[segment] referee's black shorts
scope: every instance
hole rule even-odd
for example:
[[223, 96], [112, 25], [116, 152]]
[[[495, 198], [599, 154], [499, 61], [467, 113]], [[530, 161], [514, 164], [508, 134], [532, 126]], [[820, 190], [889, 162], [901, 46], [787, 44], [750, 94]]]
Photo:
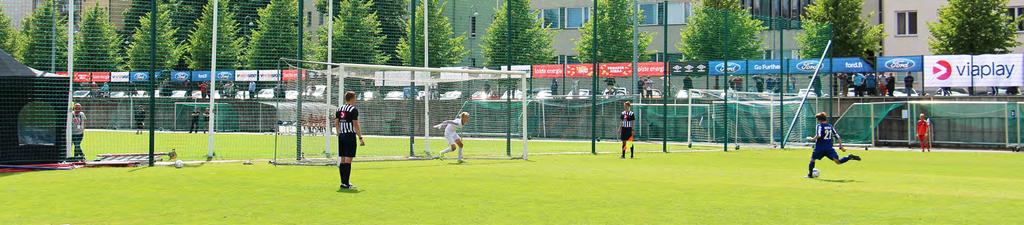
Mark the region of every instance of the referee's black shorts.
[[622, 141], [626, 141], [630, 139], [633, 136], [632, 127], [622, 127], [620, 133], [620, 140]]
[[339, 156], [344, 157], [356, 157], [357, 147], [357, 139], [355, 133], [343, 133], [339, 135]]

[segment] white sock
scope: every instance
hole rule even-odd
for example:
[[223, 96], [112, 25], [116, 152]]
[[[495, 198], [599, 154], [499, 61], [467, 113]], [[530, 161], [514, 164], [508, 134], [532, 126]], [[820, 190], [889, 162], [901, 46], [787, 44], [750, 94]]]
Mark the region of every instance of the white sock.
[[441, 151], [440, 154], [444, 154], [452, 151], [450, 147], [448, 148], [447, 148]]
[[458, 159], [461, 160], [463, 159], [463, 148], [460, 147], [458, 150]]

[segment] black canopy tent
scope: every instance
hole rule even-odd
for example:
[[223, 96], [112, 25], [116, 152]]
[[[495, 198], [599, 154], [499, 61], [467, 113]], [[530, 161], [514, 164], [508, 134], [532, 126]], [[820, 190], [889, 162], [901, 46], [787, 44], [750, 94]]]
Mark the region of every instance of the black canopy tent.
[[32, 69], [17, 61], [6, 52], [0, 49], [0, 164], [19, 164], [52, 163], [70, 160], [66, 157], [66, 149], [65, 130], [68, 87], [68, 78], [51, 75]]

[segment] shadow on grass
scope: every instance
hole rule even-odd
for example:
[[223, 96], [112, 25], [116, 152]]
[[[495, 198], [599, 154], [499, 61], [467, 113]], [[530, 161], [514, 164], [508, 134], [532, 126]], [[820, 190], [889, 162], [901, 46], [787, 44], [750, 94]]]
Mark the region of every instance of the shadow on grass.
[[823, 182], [840, 183], [850, 183], [861, 182], [859, 181], [858, 181], [850, 179], [823, 179], [819, 178], [817, 179], [813, 179], [815, 180]]
[[357, 194], [363, 192], [363, 190], [359, 189], [346, 189], [340, 188], [335, 192], [340, 193]]
[[500, 165], [504, 164], [521, 163], [532, 162], [534, 161], [516, 160], [475, 160], [467, 161], [460, 163], [456, 160], [444, 160], [442, 164], [418, 165], [409, 165], [391, 164], [395, 166], [374, 167], [360, 168], [360, 170], [380, 170], [397, 169], [420, 168], [440, 167], [455, 166], [481, 166]]

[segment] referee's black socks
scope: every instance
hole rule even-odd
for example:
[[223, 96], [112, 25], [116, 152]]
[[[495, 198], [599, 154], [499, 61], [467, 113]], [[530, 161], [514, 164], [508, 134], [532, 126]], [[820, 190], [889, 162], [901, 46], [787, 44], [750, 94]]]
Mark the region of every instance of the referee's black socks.
[[352, 166], [351, 168], [352, 163], [341, 163], [339, 166], [339, 171], [342, 184], [349, 185], [349, 180], [351, 172]]

